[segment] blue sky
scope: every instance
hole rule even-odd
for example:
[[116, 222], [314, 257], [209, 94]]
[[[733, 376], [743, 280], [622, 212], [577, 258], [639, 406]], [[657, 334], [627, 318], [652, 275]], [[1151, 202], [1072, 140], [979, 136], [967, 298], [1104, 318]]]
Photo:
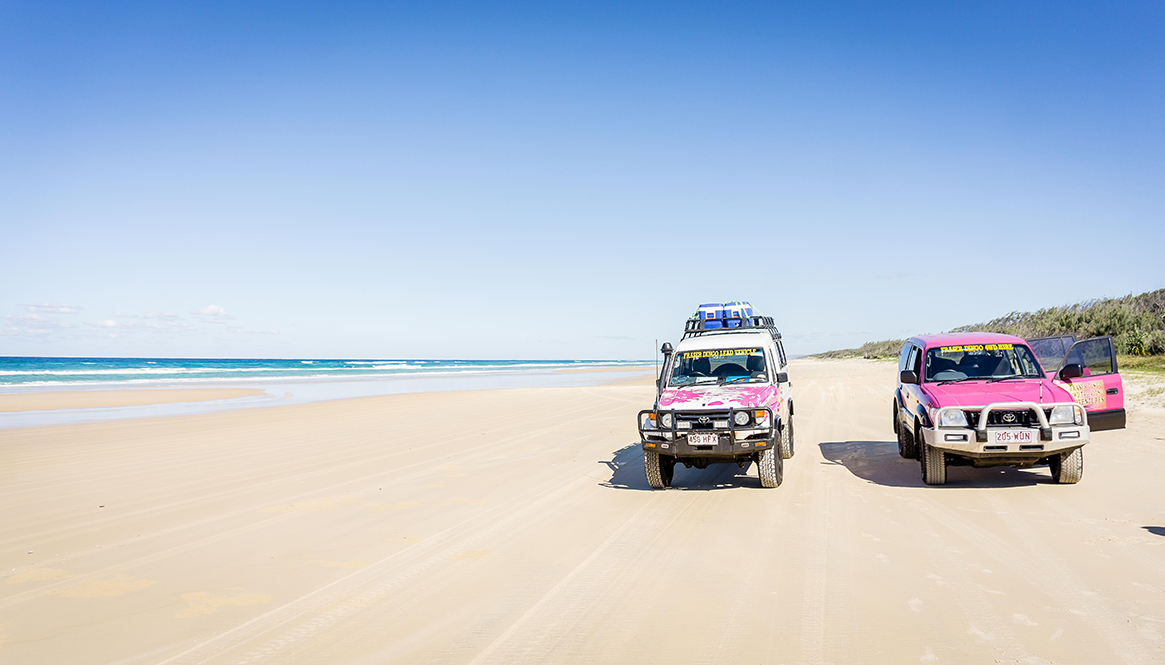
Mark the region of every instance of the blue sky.
[[1165, 7], [1159, 3], [1008, 3], [600, 4], [162, 4], [7, 2], [0, 12], [0, 355], [563, 358], [651, 358], [655, 339], [673, 339], [700, 302], [746, 299], [777, 319], [792, 353], [806, 353], [982, 321], [1004, 313], [1165, 287]]

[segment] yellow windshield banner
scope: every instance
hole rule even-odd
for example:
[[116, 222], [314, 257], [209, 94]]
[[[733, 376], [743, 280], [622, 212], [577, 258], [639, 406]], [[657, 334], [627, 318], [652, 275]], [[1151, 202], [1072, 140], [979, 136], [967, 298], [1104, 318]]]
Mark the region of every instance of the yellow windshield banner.
[[1005, 351], [1014, 349], [1014, 345], [1010, 343], [1002, 343], [998, 344], [972, 345], [952, 346], [940, 347], [939, 352], [943, 354], [964, 353], [986, 351]]
[[708, 358], [715, 358], [733, 356], [749, 356], [761, 353], [761, 349], [756, 348], [750, 349], [727, 349], [683, 352], [682, 357], [685, 359]]

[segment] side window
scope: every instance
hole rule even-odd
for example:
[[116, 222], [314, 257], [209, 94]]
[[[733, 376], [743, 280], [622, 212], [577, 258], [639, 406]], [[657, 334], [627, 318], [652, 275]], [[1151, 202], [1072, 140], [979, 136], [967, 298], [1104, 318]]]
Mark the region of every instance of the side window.
[[786, 366], [787, 360], [783, 346], [783, 342], [777, 341], [777, 347], [779, 358], [779, 366], [782, 370]]
[[1079, 364], [1083, 366], [1085, 375], [1099, 375], [1115, 373], [1115, 365], [1111, 339], [1106, 337], [1077, 342], [1072, 348], [1065, 359], [1064, 364]]
[[898, 368], [900, 372], [907, 369], [907, 362], [911, 351], [913, 347], [908, 341], [903, 346], [898, 359]]
[[907, 363], [907, 369], [913, 370], [917, 375], [921, 377], [921, 358], [922, 354], [920, 348], [912, 345], [910, 354]]

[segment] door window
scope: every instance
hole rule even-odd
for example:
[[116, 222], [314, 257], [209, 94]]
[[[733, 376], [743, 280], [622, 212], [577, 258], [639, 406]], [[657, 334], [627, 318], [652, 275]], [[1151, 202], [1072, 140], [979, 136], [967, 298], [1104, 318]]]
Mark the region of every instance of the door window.
[[1083, 366], [1085, 376], [1090, 376], [1116, 373], [1115, 355], [1113, 351], [1111, 338], [1105, 337], [1081, 341], [1073, 345], [1064, 360], [1064, 364], [1079, 364]]

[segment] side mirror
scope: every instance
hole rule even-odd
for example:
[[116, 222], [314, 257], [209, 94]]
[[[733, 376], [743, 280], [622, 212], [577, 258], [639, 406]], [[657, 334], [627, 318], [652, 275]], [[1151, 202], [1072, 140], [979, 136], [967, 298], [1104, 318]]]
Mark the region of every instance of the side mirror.
[[900, 372], [900, 382], [904, 384], [919, 384], [919, 379], [917, 373], [912, 370], [904, 370]]
[[1079, 364], [1073, 363], [1072, 364], [1068, 364], [1061, 368], [1058, 374], [1061, 380], [1067, 380], [1084, 376], [1083, 366]]
[[789, 381], [787, 372], [778, 372], [775, 377], [777, 383], [786, 383]]

